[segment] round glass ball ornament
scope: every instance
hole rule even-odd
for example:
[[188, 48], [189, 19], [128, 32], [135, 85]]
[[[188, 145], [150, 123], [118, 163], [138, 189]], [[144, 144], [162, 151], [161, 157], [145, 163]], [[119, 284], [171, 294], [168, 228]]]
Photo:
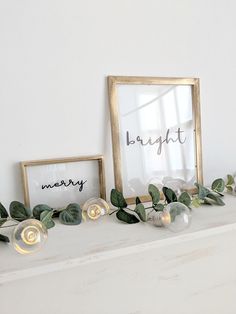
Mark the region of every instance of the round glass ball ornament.
[[172, 202], [167, 205], [163, 211], [156, 212], [152, 212], [149, 218], [153, 223], [154, 225], [159, 226], [163, 226], [170, 230], [171, 231], [176, 232], [180, 232], [188, 228], [191, 223], [191, 213], [188, 207], [182, 203], [178, 202]]
[[84, 203], [83, 207], [83, 211], [90, 219], [95, 220], [109, 213], [110, 208], [107, 202], [104, 200], [100, 198], [91, 198]]
[[12, 234], [12, 242], [14, 249], [18, 252], [22, 254], [28, 254], [33, 253], [40, 250], [46, 242], [48, 234], [47, 229], [39, 220], [33, 219], [27, 219], [18, 224], [14, 230]]

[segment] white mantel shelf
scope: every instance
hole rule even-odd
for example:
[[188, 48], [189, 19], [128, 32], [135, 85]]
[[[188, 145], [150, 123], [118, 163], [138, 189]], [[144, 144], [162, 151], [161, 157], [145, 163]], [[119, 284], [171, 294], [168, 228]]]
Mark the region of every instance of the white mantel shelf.
[[189, 229], [182, 233], [175, 234], [165, 229], [142, 223], [131, 225], [120, 223], [114, 215], [97, 221], [89, 221], [78, 226], [65, 226], [58, 223], [53, 229], [49, 230], [49, 237], [46, 246], [39, 252], [33, 255], [23, 256], [14, 251], [8, 244], [0, 243], [0, 314], [11, 314], [16, 312], [20, 314], [79, 314], [184, 314], [236, 314], [236, 251], [235, 247], [236, 231], [236, 197], [230, 196], [225, 197], [226, 206], [204, 206], [193, 210], [192, 224]]
[[[61, 270], [64, 270], [87, 264], [116, 258], [149, 250], [175, 245], [197, 239], [209, 237], [227, 232], [236, 230], [236, 198], [230, 195], [224, 197], [226, 206], [222, 207], [218, 206], [203, 206], [193, 210], [192, 225], [184, 232], [176, 234], [171, 232], [164, 228], [158, 228], [151, 225], [142, 223], [131, 225], [120, 223], [115, 216], [105, 217], [97, 221], [89, 221], [78, 226], [67, 226], [57, 223], [54, 228], [49, 230], [49, 235], [47, 244], [41, 251], [32, 255], [23, 256], [14, 251], [11, 246], [0, 242], [0, 285], [8, 282], [40, 275]], [[4, 229], [5, 234], [11, 230]]]

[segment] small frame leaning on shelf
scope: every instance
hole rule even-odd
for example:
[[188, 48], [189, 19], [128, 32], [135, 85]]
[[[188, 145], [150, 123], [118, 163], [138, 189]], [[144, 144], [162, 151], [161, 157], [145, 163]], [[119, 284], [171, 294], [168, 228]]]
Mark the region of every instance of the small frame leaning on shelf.
[[95, 197], [99, 197], [106, 199], [105, 185], [104, 164], [103, 156], [89, 156], [85, 157], [74, 157], [55, 159], [28, 161], [21, 162], [21, 166], [23, 183], [25, 205], [33, 207], [38, 204], [46, 204], [54, 208], [60, 208], [69, 204], [70, 203], [78, 203], [81, 205], [90, 198]]
[[122, 192], [129, 203], [134, 203], [134, 196], [139, 196], [144, 202], [149, 200], [146, 189], [149, 183], [160, 184], [172, 178], [177, 178], [191, 187], [195, 181], [202, 183], [203, 178], [202, 173], [201, 133], [200, 112], [199, 79], [195, 78], [168, 78], [148, 77], [108, 76], [108, 87], [111, 121], [115, 183], [116, 189]]

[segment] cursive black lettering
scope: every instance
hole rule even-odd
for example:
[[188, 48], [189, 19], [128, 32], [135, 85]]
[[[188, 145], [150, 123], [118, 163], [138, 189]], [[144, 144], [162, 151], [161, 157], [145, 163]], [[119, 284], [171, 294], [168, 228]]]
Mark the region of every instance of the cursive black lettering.
[[178, 139], [181, 144], [184, 144], [186, 141], [186, 136], [182, 141], [181, 138], [181, 133], [184, 133], [184, 131], [181, 131], [179, 127], [177, 132], [176, 130], [176, 132], [178, 135]]
[[184, 132], [179, 127], [176, 131], [172, 133], [177, 133], [177, 137], [172, 135], [171, 137], [170, 133], [170, 129], [167, 129], [166, 133], [164, 137], [160, 136], [155, 139], [152, 139], [150, 136], [146, 142], [139, 134], [135, 139], [130, 140], [130, 135], [128, 130], [126, 133], [126, 142], [127, 146], [136, 144], [140, 144], [141, 146], [152, 145], [150, 146], [157, 145], [157, 154], [160, 155], [162, 151], [163, 145], [165, 142], [166, 144], [179, 142], [180, 144], [184, 144], [186, 140], [186, 137], [182, 137], [182, 136]]
[[53, 184], [49, 184], [43, 185], [41, 186], [42, 190], [47, 189], [52, 189], [52, 188], [64, 186], [67, 187], [71, 185], [72, 186], [77, 186], [78, 184], [79, 188], [79, 191], [82, 192], [85, 184], [87, 181], [88, 180], [83, 181], [85, 180], [79, 180], [76, 182], [75, 182], [71, 179], [69, 179], [67, 184], [64, 180], [62, 180], [59, 182], [57, 182]]
[[53, 185], [52, 187], [49, 183], [48, 185], [42, 185], [42, 189], [48, 188], [46, 189], [50, 188], [53, 188]]
[[127, 146], [134, 144], [135, 144], [135, 141], [134, 140], [130, 140], [129, 137], [129, 133], [127, 130], [126, 135], [126, 142]]

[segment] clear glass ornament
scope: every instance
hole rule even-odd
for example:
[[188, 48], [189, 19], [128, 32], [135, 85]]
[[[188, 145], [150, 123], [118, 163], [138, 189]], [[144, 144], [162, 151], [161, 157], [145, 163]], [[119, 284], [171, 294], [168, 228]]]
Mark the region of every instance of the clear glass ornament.
[[159, 226], [163, 226], [174, 232], [180, 232], [188, 228], [191, 222], [191, 213], [188, 207], [182, 203], [178, 202], [172, 202], [167, 205], [163, 211], [155, 212], [150, 213], [149, 218], [153, 223], [154, 225]]
[[46, 228], [39, 220], [33, 219], [27, 219], [18, 224], [14, 230], [12, 234], [12, 242], [14, 249], [18, 252], [22, 254], [29, 254], [37, 251], [40, 250], [45, 243], [47, 239], [48, 233]]
[[102, 216], [103, 216], [109, 213], [110, 208], [107, 202], [104, 200], [100, 198], [92, 198], [88, 200], [87, 200], [83, 206], [83, 211], [90, 219], [95, 220]]

